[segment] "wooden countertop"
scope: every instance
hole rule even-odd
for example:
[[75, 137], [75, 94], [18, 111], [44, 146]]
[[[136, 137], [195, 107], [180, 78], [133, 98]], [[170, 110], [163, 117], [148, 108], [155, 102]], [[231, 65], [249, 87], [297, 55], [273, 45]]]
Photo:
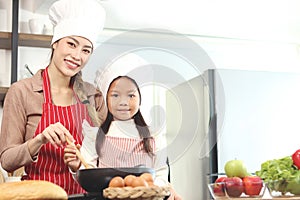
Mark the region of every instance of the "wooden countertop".
[[267, 190], [264, 195], [263, 197], [259, 198], [254, 198], [256, 197], [251, 198], [247, 197], [231, 198], [223, 197], [217, 197], [216, 200], [226, 200], [230, 199], [235, 200], [256, 200], [260, 199], [271, 200], [275, 199], [280, 200], [300, 200], [300, 197], [299, 196], [295, 197], [289, 196], [277, 197], [273, 197], [273, 199], [270, 195], [269, 191]]

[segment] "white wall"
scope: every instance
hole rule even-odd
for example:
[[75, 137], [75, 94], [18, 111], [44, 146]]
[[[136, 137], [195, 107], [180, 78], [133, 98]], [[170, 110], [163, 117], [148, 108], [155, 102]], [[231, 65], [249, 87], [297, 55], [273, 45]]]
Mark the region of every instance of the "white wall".
[[218, 126], [219, 170], [223, 173], [225, 164], [228, 160], [239, 159], [244, 161], [249, 171], [253, 173], [260, 170], [261, 163], [271, 159], [277, 159], [291, 155], [299, 148], [300, 135], [297, 133], [299, 129], [298, 117], [300, 112], [300, 108], [299, 104], [300, 98], [299, 92], [300, 88], [300, 73], [268, 72], [240, 70], [217, 70], [216, 91], [216, 99], [218, 115]]
[[261, 40], [236, 40], [232, 39], [212, 38], [190, 37], [205, 50], [211, 58], [215, 64], [216, 68], [225, 69], [234, 69], [247, 70], [264, 71], [287, 72], [300, 72], [300, 62], [299, 45], [295, 43], [288, 43], [273, 41], [273, 42]]

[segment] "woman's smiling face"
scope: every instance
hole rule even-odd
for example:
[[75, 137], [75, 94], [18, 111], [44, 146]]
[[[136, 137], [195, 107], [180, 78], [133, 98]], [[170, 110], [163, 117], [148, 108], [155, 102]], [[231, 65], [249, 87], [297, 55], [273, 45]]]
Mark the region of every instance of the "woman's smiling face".
[[87, 62], [92, 52], [92, 45], [90, 41], [82, 37], [76, 36], [70, 36], [61, 39], [55, 43], [52, 46], [54, 50], [52, 62], [57, 69], [58, 70], [65, 76], [67, 76], [71, 77], [78, 73], [85, 65]]
[[107, 93], [107, 102], [109, 111], [110, 111], [114, 118], [114, 120], [123, 120], [121, 121], [132, 119], [133, 116], [138, 112], [140, 104], [140, 96], [138, 92], [138, 90], [135, 84], [129, 79], [125, 77], [122, 77], [122, 78], [115, 80], [111, 85]]

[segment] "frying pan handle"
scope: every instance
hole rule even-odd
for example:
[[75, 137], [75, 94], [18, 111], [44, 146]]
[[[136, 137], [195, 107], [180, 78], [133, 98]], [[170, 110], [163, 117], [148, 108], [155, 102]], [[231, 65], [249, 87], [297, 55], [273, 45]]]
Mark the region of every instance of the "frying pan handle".
[[146, 168], [146, 166], [142, 164], [141, 164], [134, 166], [134, 168]]

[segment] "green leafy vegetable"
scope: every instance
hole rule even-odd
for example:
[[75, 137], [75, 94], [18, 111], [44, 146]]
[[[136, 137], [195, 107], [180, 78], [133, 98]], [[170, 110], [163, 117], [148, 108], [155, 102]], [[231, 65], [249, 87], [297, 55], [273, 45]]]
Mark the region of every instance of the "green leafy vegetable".
[[256, 172], [256, 174], [264, 180], [264, 182], [268, 184], [270, 188], [276, 191], [282, 192], [284, 194], [288, 192], [290, 192], [294, 194], [299, 193], [300, 193], [300, 170], [298, 170], [298, 168], [293, 165], [293, 161], [291, 156], [287, 156], [280, 159], [275, 159], [267, 161], [261, 164], [261, 170]]

